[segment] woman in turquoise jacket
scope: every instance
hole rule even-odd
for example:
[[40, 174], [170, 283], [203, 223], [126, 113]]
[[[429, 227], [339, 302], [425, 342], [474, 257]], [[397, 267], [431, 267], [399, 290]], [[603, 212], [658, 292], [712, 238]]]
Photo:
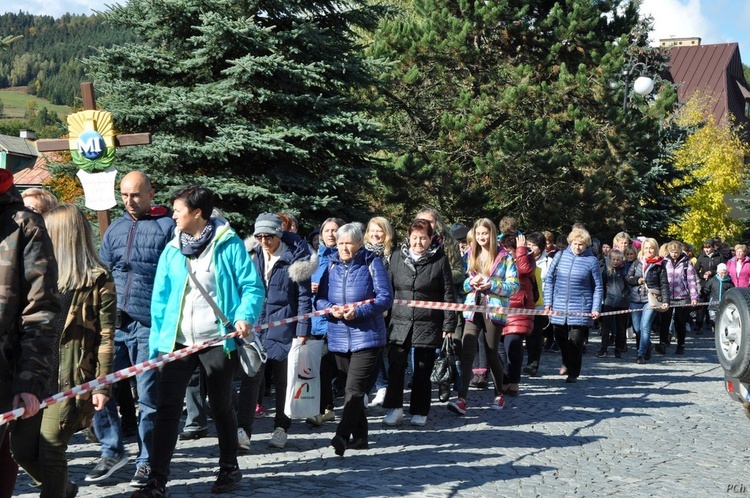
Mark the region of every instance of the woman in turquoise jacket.
[[[245, 249], [244, 244], [224, 219], [210, 216], [214, 207], [214, 194], [203, 186], [190, 186], [177, 191], [171, 197], [176, 225], [175, 238], [167, 245], [158, 263], [151, 307], [152, 325], [149, 347], [152, 357], [226, 335], [228, 331], [214, 313], [200, 289], [198, 283], [243, 336], [248, 335], [262, 309], [265, 296], [263, 284]], [[178, 437], [179, 425], [186, 389], [191, 376], [200, 362], [206, 374], [206, 385], [218, 436], [219, 472], [211, 491], [216, 494], [233, 491], [242, 477], [238, 464], [237, 420], [230, 396], [231, 386], [238, 363], [234, 340], [228, 340], [164, 365], [160, 371], [157, 415], [154, 428], [149, 480], [146, 486], [132, 494], [131, 498], [165, 497], [170, 463]]]

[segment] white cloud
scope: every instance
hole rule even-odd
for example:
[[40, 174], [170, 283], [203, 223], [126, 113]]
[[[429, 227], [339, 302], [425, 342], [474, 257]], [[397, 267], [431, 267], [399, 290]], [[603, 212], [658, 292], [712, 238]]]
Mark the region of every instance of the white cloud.
[[712, 22], [703, 15], [701, 0], [644, 0], [640, 10], [642, 15], [650, 14], [654, 19], [654, 28], [650, 35], [651, 40], [654, 45], [658, 44], [659, 39], [678, 37], [701, 37], [704, 43], [710, 43], [720, 37], [716, 34], [716, 30]]
[[92, 14], [94, 10], [102, 11], [107, 10], [103, 2], [95, 0], [60, 0], [56, 1], [42, 0], [4, 0], [1, 11], [15, 13], [22, 11], [37, 15], [50, 15], [57, 18], [66, 13], [81, 14]]

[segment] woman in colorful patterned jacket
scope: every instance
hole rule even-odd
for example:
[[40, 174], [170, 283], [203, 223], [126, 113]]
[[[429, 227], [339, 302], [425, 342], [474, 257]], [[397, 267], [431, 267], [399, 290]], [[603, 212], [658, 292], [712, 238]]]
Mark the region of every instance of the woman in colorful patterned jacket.
[[669, 301], [672, 306], [661, 316], [660, 331], [660, 343], [654, 347], [658, 354], [666, 354], [670, 342], [669, 331], [671, 319], [674, 313], [674, 327], [677, 338], [676, 354], [683, 354], [685, 347], [686, 325], [690, 319], [691, 308], [685, 306], [689, 303], [694, 307], [699, 301], [699, 281], [697, 273], [687, 254], [683, 251], [683, 243], [673, 240], [667, 244], [667, 254], [662, 263], [667, 274], [669, 285]]
[[[509, 307], [508, 298], [520, 289], [517, 269], [512, 255], [497, 245], [497, 231], [493, 222], [485, 217], [476, 221], [470, 233], [471, 243], [468, 261], [468, 276], [462, 285], [466, 294], [465, 304], [472, 304], [501, 307]], [[490, 408], [500, 410], [504, 408], [505, 402], [502, 394], [503, 376], [503, 367], [498, 352], [498, 345], [506, 319], [505, 313], [483, 313], [465, 312], [464, 317], [466, 321], [462, 341], [461, 365], [464, 382], [456, 400], [448, 402], [448, 409], [459, 415], [465, 415], [467, 408], [467, 398], [469, 386], [467, 379], [471, 379], [473, 362], [476, 354], [479, 332], [483, 329], [485, 333], [485, 343], [480, 346], [485, 348], [488, 362], [494, 383], [495, 397]]]
[[[57, 393], [111, 373], [114, 351], [114, 326], [116, 311], [116, 293], [113, 279], [99, 259], [94, 248], [90, 224], [81, 211], [72, 204], [61, 204], [43, 215], [52, 242], [59, 272], [58, 283], [62, 312], [57, 315], [54, 322], [59, 346], [54, 352], [59, 367], [50, 378], [50, 393]], [[31, 419], [22, 421], [16, 426], [11, 443], [14, 457], [33, 479], [41, 483], [41, 497], [74, 497], [79, 489], [76, 484], [68, 481], [68, 470], [66, 452], [69, 440], [80, 427], [88, 427], [95, 409], [100, 411], [109, 399], [110, 386], [96, 388], [92, 393], [88, 393], [51, 405]]]

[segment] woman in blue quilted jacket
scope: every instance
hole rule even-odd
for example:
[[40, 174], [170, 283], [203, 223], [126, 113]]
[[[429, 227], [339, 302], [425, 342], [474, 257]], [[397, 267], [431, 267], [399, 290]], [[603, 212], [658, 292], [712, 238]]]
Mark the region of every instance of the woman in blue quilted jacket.
[[574, 228], [568, 236], [568, 247], [556, 256], [546, 275], [543, 288], [545, 310], [557, 312], [549, 318], [553, 326], [555, 339], [560, 349], [563, 365], [560, 371], [560, 375], [567, 375], [566, 382], [575, 383], [580, 375], [584, 342], [588, 329], [599, 316], [602, 303], [603, 292], [602, 277], [598, 260], [591, 249], [591, 237], [586, 229]]
[[[388, 275], [381, 259], [374, 253], [363, 248], [363, 233], [355, 224], [346, 224], [338, 229], [336, 237], [338, 252], [331, 255], [331, 265], [321, 278], [315, 305], [318, 310], [331, 309], [328, 319], [328, 349], [335, 353], [339, 369], [347, 373], [345, 402], [340, 422], [331, 443], [337, 455], [343, 456], [346, 449], [366, 449], [368, 445], [368, 427], [364, 403], [368, 380], [377, 358], [386, 342], [384, 312], [393, 305], [393, 293]], [[372, 302], [354, 307], [346, 305], [371, 299]]]

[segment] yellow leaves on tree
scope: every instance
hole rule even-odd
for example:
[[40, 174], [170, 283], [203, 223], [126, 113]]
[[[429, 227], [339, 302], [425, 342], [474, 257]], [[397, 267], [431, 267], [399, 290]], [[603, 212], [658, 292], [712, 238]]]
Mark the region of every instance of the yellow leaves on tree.
[[681, 109], [675, 118], [678, 123], [687, 126], [700, 126], [695, 133], [688, 137], [683, 145], [674, 155], [675, 167], [681, 170], [699, 181], [699, 185], [693, 193], [685, 199], [687, 210], [681, 221], [670, 228], [670, 235], [699, 247], [707, 237], [719, 236], [726, 240], [733, 240], [742, 233], [743, 225], [729, 216], [732, 208], [727, 204], [726, 195], [736, 195], [741, 191], [747, 170], [744, 164], [744, 155], [750, 152], [747, 147], [730, 124], [717, 124], [711, 112], [712, 99], [702, 94], [695, 94]]

